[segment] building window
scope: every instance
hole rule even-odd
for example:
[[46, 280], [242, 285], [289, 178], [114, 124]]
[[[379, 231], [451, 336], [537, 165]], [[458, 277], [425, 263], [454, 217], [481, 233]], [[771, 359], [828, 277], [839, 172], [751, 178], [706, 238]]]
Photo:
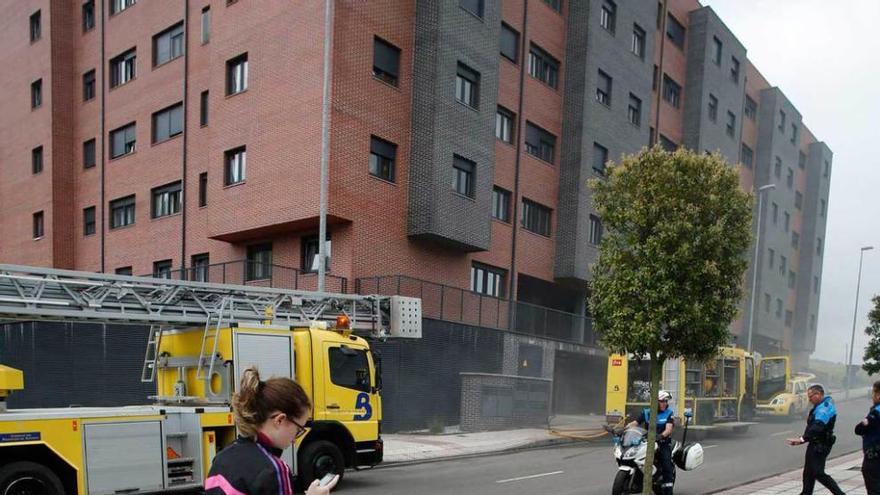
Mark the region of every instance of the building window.
[[399, 65], [401, 52], [399, 48], [377, 37], [374, 37], [373, 50], [373, 75], [377, 78], [393, 86], [398, 86], [399, 74]]
[[777, 203], [773, 202], [772, 205], [772, 221], [774, 225], [778, 225], [778, 214], [779, 208]]
[[152, 189], [152, 218], [158, 218], [175, 214], [180, 213], [181, 209], [181, 196], [182, 186], [180, 181]]
[[779, 118], [778, 129], [780, 132], [784, 132], [785, 127], [786, 123], [786, 115], [784, 111], [783, 110], [779, 110]]
[[190, 280], [198, 282], [209, 282], [209, 273], [210, 259], [208, 253], [203, 253], [201, 254], [193, 255], [191, 258], [191, 275]]
[[599, 68], [597, 82], [596, 97], [597, 101], [607, 106], [611, 106], [612, 88], [613, 80], [609, 75], [600, 69]]
[[183, 130], [183, 106], [181, 102], [172, 106], [155, 113], [152, 116], [152, 143], [158, 143], [169, 139], [174, 136], [181, 134]]
[[730, 76], [731, 80], [738, 85], [739, 80], [740, 64], [739, 60], [735, 57], [731, 57], [731, 61]]
[[391, 182], [395, 181], [397, 145], [388, 141], [382, 139], [371, 135], [370, 152], [369, 173], [374, 176], [387, 181]]
[[243, 146], [229, 150], [224, 153], [224, 185], [230, 185], [240, 183], [245, 181], [246, 177], [246, 146]]
[[136, 3], [136, 0], [109, 0], [110, 4], [110, 14], [113, 15], [118, 13], [132, 6]]
[[594, 171], [600, 175], [605, 175], [606, 171], [606, 164], [608, 160], [608, 149], [600, 144], [594, 142], [593, 151], [593, 162], [592, 167]]
[[111, 159], [123, 156], [134, 152], [136, 147], [136, 124], [133, 122], [125, 126], [119, 128], [110, 132], [111, 150]]
[[680, 108], [681, 86], [666, 74], [663, 75], [663, 97], [665, 101], [675, 108]]
[[207, 206], [207, 196], [208, 176], [207, 172], [203, 172], [199, 174], [198, 205], [199, 207], [203, 207]]
[[824, 217], [826, 213], [826, 200], [824, 199], [820, 199], [820, 216]]
[[784, 256], [780, 256], [780, 273], [784, 275], [787, 269], [787, 258]]
[[515, 114], [512, 112], [500, 106], [499, 106], [496, 113], [495, 130], [496, 139], [497, 138], [507, 143], [513, 143], [514, 139], [514, 130]]
[[757, 115], [757, 104], [751, 97], [747, 96], [746, 97], [745, 111], [744, 109], [745, 116], [755, 122]]
[[780, 157], [776, 156], [778, 157], [775, 157], [774, 169], [774, 173], [775, 177], [780, 178], [781, 178], [782, 163]]
[[795, 123], [791, 124], [791, 134], [790, 143], [795, 144], [797, 139], [798, 131], [798, 127]]
[[818, 294], [819, 290], [819, 278], [818, 276], [814, 276], [813, 279], [813, 292], [817, 294]]
[[83, 233], [85, 236], [92, 235], [96, 233], [96, 207], [94, 206], [84, 208], [83, 213]]
[[502, 23], [500, 37], [500, 54], [514, 63], [518, 63], [519, 47], [519, 33], [511, 27], [505, 23]]
[[474, 262], [471, 268], [471, 291], [476, 293], [499, 298], [504, 297], [504, 293], [506, 284], [506, 271], [501, 269]]
[[463, 9], [478, 17], [482, 18], [484, 14], [484, 0], [459, 0], [459, 6]]
[[87, 101], [91, 100], [95, 97], [96, 93], [96, 74], [94, 69], [93, 69], [83, 74], [82, 78], [83, 94], [83, 101]]
[[659, 67], [656, 65], [653, 66], [652, 83], [652, 90], [656, 92], [659, 86]]
[[153, 263], [153, 269], [152, 274], [153, 278], [166, 279], [172, 279], [172, 260], [167, 259], [165, 260], [157, 261]]
[[136, 77], [136, 48], [132, 48], [110, 60], [110, 86], [113, 88], [128, 82]]
[[801, 170], [805, 169], [806, 161], [806, 156], [803, 152], [799, 152], [798, 166]]
[[42, 145], [32, 149], [32, 174], [40, 174], [43, 170], [43, 149]]
[[134, 224], [135, 222], [135, 195], [132, 195], [117, 199], [110, 202], [110, 229], [118, 228]]
[[42, 238], [44, 235], [44, 211], [40, 211], [33, 214], [33, 238], [36, 239]]
[[457, 68], [456, 85], [455, 89], [456, 93], [456, 99], [460, 102], [473, 108], [478, 108], [479, 98], [479, 90], [480, 74], [459, 62]]
[[522, 212], [521, 227], [526, 230], [549, 238], [551, 231], [550, 223], [552, 210], [540, 204], [527, 199], [523, 198], [522, 203]]
[[796, 284], [796, 273], [790, 270], [788, 273], [788, 288], [790, 289], [794, 289]]
[[723, 46], [721, 41], [717, 37], [713, 37], [712, 52], [712, 60], [715, 64], [719, 66], [721, 65]]
[[455, 155], [453, 165], [453, 188], [456, 192], [465, 196], [473, 198], [475, 194], [475, 162], [463, 158]]
[[616, 23], [616, 4], [610, 0], [605, 0], [601, 6], [600, 15], [600, 26], [614, 35]]
[[533, 77], [543, 82], [554, 89], [558, 88], [559, 68], [559, 61], [533, 43], [530, 48], [529, 57], [529, 74]]
[[251, 245], [247, 247], [245, 276], [245, 281], [249, 281], [267, 279], [271, 278], [272, 270], [272, 243], [263, 243], [261, 244]]
[[84, 32], [88, 32], [95, 27], [95, 15], [94, 0], [89, 0], [82, 4], [81, 13], [82, 11], [82, 28]]
[[561, 12], [562, 4], [562, 0], [544, 0], [545, 5], [546, 4], [555, 11], [557, 12]]
[[791, 310], [786, 310], [785, 313], [785, 325], [786, 327], [790, 327], [792, 326], [793, 314]]
[[510, 222], [510, 203], [511, 193], [497, 186], [493, 188], [492, 197], [492, 217], [503, 222], [508, 223]]
[[765, 312], [769, 313], [770, 309], [771, 301], [771, 297], [768, 293], [764, 293], [764, 302]]
[[779, 298], [777, 298], [776, 303], [776, 310], [775, 314], [776, 318], [782, 318], [783, 306], [783, 301]]
[[556, 136], [535, 125], [527, 121], [525, 145], [527, 153], [533, 156], [549, 163], [554, 163], [555, 152]]
[[644, 60], [645, 53], [646, 39], [646, 33], [641, 27], [634, 23], [631, 44], [631, 52], [635, 55]]
[[742, 143], [741, 148], [741, 160], [742, 164], [748, 168], [753, 168], [753, 163], [754, 158], [753, 150], [744, 143]]
[[830, 164], [826, 159], [824, 162], [823, 177], [827, 178], [830, 174]]
[[41, 12], [42, 11], [38, 10], [30, 16], [30, 40], [32, 43], [40, 39], [41, 35]]
[[200, 99], [200, 126], [207, 126], [209, 121], [209, 91], [205, 91], [201, 92]]
[[[317, 272], [319, 269], [319, 252], [320, 248], [317, 235], [303, 237], [301, 240], [301, 270], [308, 272]], [[325, 257], [325, 271], [330, 271], [331, 251], [332, 240], [328, 231], [326, 238], [325, 248], [326, 250]]]
[[83, 143], [83, 168], [93, 168], [96, 164], [96, 141], [93, 137], [93, 139], [88, 140]]
[[679, 144], [677, 144], [664, 135], [660, 133], [659, 138], [661, 146], [665, 151], [669, 152], [673, 152], [677, 150]]
[[116, 275], [131, 276], [132, 276], [132, 267], [130, 266], [123, 266], [125, 267], [120, 267], [115, 269], [114, 272]]
[[736, 125], [736, 118], [734, 113], [730, 111], [727, 112], [726, 134], [730, 137], [734, 137], [735, 133]]
[[201, 43], [204, 44], [208, 43], [210, 40], [210, 6], [205, 6], [201, 12]]
[[802, 207], [803, 197], [802, 193], [799, 191], [795, 191], [795, 206], [799, 211]]
[[169, 28], [153, 37], [153, 65], [154, 67], [168, 62], [183, 55], [184, 49], [184, 28], [182, 22]]
[[248, 54], [245, 53], [226, 62], [226, 95], [232, 95], [237, 94], [246, 90], [248, 85]]
[[787, 170], [786, 182], [789, 189], [791, 189], [793, 186], [794, 171], [789, 167]]
[[31, 83], [31, 108], [34, 109], [39, 108], [42, 104], [42, 80], [40, 79]]
[[792, 231], [792, 239], [791, 246], [792, 244], [792, 249], [798, 250], [799, 248], [799, 233], [794, 231]]
[[769, 247], [768, 252], [768, 265], [771, 270], [775, 267], [775, 250]]
[[821, 237], [818, 237], [817, 240], [816, 248], [816, 252], [817, 256], [821, 256], [823, 248], [823, 242]]
[[717, 120], [718, 100], [714, 95], [710, 94], [708, 101], [708, 117], [712, 122], [716, 122]]
[[671, 13], [667, 13], [667, 22], [666, 35], [678, 48], [682, 49], [684, 48], [686, 33], [685, 28]]
[[589, 217], [590, 225], [590, 233], [589, 242], [594, 245], [599, 245], [601, 241], [603, 234], [603, 229], [601, 221], [599, 217], [591, 214]]
[[785, 232], [789, 232], [790, 222], [790, 215], [787, 211], [785, 212], [784, 213], [784, 228]]
[[629, 97], [628, 118], [629, 122], [635, 126], [639, 127], [641, 122], [641, 107], [642, 103], [641, 100], [634, 95], [630, 93]]

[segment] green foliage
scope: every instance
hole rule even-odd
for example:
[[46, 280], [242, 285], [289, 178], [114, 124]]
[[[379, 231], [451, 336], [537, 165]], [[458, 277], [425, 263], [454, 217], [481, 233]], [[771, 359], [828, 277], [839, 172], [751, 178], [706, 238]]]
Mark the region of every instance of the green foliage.
[[728, 325], [736, 315], [743, 292], [743, 282], [748, 258], [746, 253], [751, 241], [751, 196], [740, 189], [738, 174], [717, 155], [696, 154], [682, 149], [672, 154], [656, 147], [636, 155], [625, 156], [619, 165], [609, 167], [607, 180], [591, 180], [595, 204], [607, 233], [601, 244], [599, 260], [593, 270], [591, 306], [596, 328], [609, 351], [651, 357], [661, 362], [668, 358], [683, 357], [702, 361], [715, 355], [718, 347], [729, 342]]
[[873, 297], [874, 308], [869, 312], [869, 326], [865, 329], [865, 333], [870, 337], [869, 343], [867, 344], [863, 358], [863, 364], [862, 368], [870, 375], [877, 374], [880, 370], [880, 295]]

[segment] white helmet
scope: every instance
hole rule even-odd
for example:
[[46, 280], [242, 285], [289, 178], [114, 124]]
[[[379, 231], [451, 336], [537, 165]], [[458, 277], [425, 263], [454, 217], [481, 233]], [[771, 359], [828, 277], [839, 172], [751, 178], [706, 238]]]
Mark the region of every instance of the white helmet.
[[670, 400], [672, 397], [671, 393], [665, 390], [660, 390], [658, 393], [658, 401]]

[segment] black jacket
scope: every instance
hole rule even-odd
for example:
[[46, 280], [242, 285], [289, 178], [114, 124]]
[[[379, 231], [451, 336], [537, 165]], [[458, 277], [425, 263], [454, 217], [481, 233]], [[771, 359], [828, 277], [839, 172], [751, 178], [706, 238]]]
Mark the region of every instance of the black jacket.
[[256, 441], [240, 436], [234, 443], [228, 446], [215, 456], [205, 484], [205, 495], [293, 495], [293, 474], [290, 468], [281, 458], [282, 450], [272, 446], [268, 439], [261, 437]]
[[806, 428], [802, 436], [805, 441], [815, 444], [823, 445], [829, 447], [834, 443], [835, 439], [833, 432], [836, 421], [837, 414], [836, 409], [830, 396], [826, 396], [823, 401], [813, 407], [810, 412], [807, 422]]

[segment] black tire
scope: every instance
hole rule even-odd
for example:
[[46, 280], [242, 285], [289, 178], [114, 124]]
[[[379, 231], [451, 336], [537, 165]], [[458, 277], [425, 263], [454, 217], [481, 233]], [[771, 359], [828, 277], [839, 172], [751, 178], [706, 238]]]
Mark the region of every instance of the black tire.
[[329, 472], [333, 472], [339, 475], [339, 481], [341, 481], [344, 474], [345, 466], [345, 462], [344, 457], [341, 451], [334, 443], [324, 440], [317, 440], [308, 444], [299, 451], [298, 460], [299, 474], [298, 472], [297, 480], [302, 487], [307, 488], [315, 479], [319, 479]]
[[613, 483], [612, 490], [612, 495], [621, 495], [629, 493], [630, 479], [631, 477], [629, 472], [621, 470], [618, 470]]
[[64, 488], [59, 478], [48, 468], [41, 464], [25, 461], [12, 463], [0, 468], [0, 495], [65, 495]]

